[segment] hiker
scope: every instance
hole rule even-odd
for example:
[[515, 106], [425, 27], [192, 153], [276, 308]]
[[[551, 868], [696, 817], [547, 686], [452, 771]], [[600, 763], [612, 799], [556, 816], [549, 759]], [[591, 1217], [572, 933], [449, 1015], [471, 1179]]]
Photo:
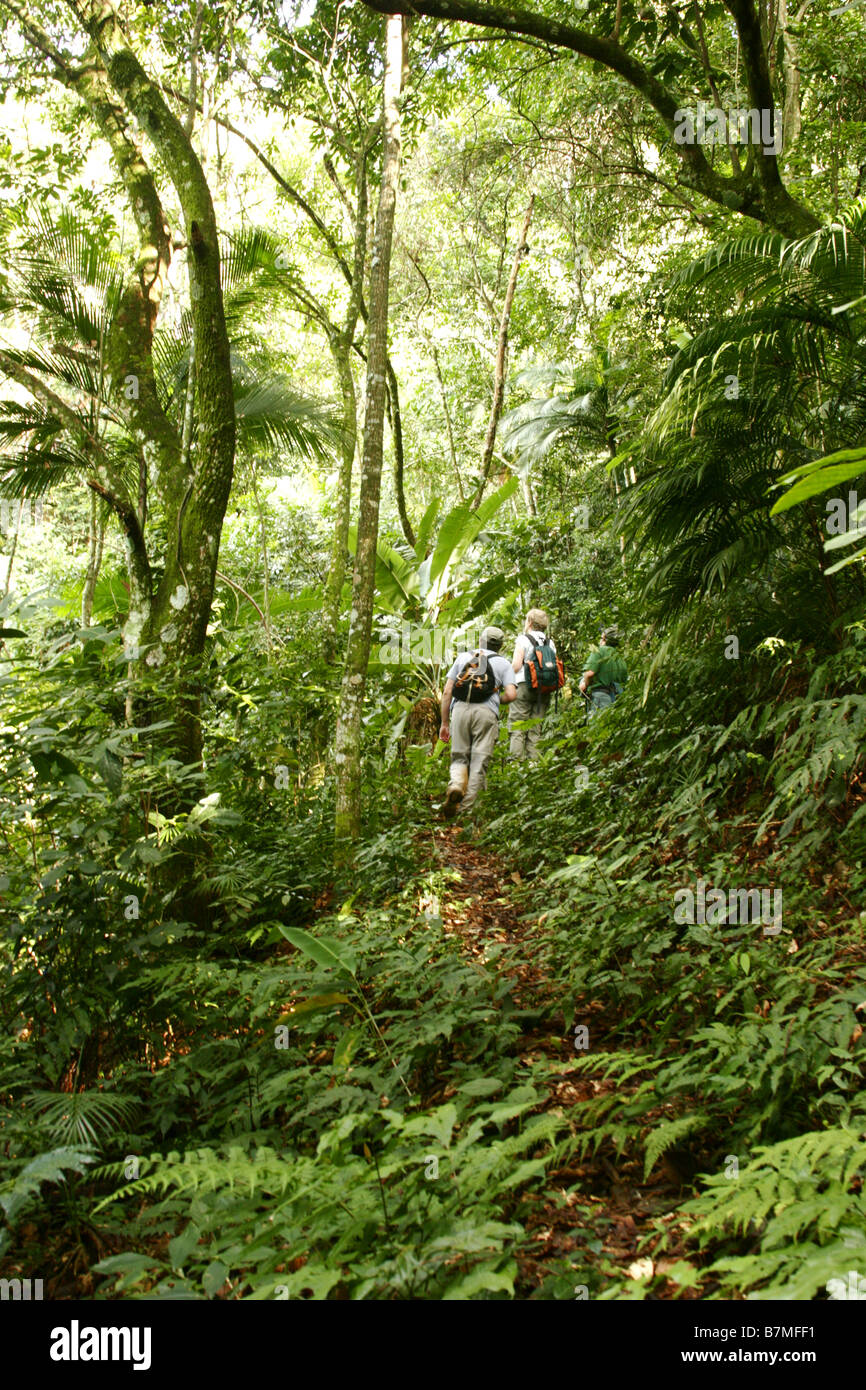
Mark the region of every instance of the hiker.
[[628, 678], [626, 663], [618, 651], [619, 635], [617, 627], [601, 629], [599, 646], [591, 651], [587, 659], [579, 685], [580, 692], [585, 696], [590, 686], [590, 706], [587, 717], [592, 718], [602, 709], [614, 704]]
[[[542, 722], [549, 708], [553, 694], [563, 683], [564, 679], [561, 662], [556, 658], [556, 645], [548, 635], [549, 619], [543, 610], [531, 608], [526, 616], [524, 632], [517, 637], [512, 665], [515, 676], [517, 695], [509, 710], [508, 723], [510, 737], [509, 756], [511, 760], [535, 760]], [[523, 729], [514, 728], [518, 722], [536, 720], [530, 727]]]
[[497, 740], [500, 701], [507, 704], [515, 700], [514, 672], [509, 662], [499, 654], [505, 634], [498, 627], [487, 627], [481, 634], [479, 649], [475, 652], [466, 651], [458, 655], [448, 675], [442, 696], [440, 738], [452, 743], [449, 783], [442, 809], [446, 817], [453, 818], [461, 807], [465, 811], [471, 808], [479, 791], [485, 787], [487, 768]]

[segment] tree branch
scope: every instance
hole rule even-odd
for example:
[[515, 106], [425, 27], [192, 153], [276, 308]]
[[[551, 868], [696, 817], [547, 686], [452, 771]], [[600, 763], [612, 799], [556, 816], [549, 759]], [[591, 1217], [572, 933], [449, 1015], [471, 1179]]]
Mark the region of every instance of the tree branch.
[[[506, 6], [481, 0], [362, 0], [365, 5], [376, 12], [412, 14], [467, 23], [489, 29], [501, 30], [505, 35], [526, 35], [574, 52], [614, 72], [639, 93], [657, 113], [672, 136], [683, 103], [635, 57], [617, 41], [517, 6]], [[791, 236], [803, 236], [821, 225], [818, 218], [789, 194], [782, 183], [775, 154], [759, 152], [757, 185], [746, 176], [723, 177], [711, 166], [700, 143], [684, 143], [671, 146], [681, 164], [683, 182], [725, 209], [755, 218]], [[738, 27], [752, 100], [756, 109], [773, 109], [766, 53], [752, 0], [724, 0]]]

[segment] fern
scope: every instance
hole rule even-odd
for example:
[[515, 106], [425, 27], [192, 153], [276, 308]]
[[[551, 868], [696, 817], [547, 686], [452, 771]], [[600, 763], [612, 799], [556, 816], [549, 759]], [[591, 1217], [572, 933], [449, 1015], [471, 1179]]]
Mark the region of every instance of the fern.
[[644, 1181], [648, 1178], [656, 1162], [664, 1153], [687, 1135], [705, 1129], [711, 1122], [711, 1117], [703, 1113], [698, 1113], [680, 1117], [662, 1124], [651, 1131], [645, 1146]]
[[735, 1176], [716, 1175], [708, 1180], [707, 1191], [681, 1208], [684, 1216], [697, 1218], [688, 1238], [703, 1248], [720, 1243], [727, 1234], [757, 1236], [760, 1248], [750, 1254], [722, 1254], [707, 1271], [721, 1278], [721, 1296], [743, 1290], [755, 1298], [798, 1299], [814, 1297], [832, 1278], [844, 1277], [848, 1269], [862, 1266], [866, 1255], [866, 1196], [857, 1177], [866, 1162], [866, 1133], [844, 1128], [810, 1132], [756, 1150], [756, 1157]]
[[70, 1172], [82, 1174], [94, 1160], [94, 1154], [78, 1147], [64, 1146], [38, 1155], [27, 1163], [15, 1177], [0, 1184], [0, 1203], [7, 1219], [10, 1223], [18, 1219], [37, 1197], [43, 1183], [63, 1184]]

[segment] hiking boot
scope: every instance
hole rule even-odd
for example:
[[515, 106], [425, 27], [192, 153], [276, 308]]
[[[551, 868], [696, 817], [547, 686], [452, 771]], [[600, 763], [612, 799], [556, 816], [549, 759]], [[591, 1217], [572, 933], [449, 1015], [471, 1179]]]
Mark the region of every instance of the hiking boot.
[[448, 819], [454, 818], [458, 811], [464, 795], [464, 788], [451, 783], [448, 788], [446, 793], [446, 797], [442, 807], [443, 816]]

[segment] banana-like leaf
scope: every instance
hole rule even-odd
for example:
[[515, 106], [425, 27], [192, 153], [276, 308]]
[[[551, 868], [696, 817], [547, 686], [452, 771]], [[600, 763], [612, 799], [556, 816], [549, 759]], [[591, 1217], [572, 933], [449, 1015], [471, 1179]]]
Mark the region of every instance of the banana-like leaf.
[[425, 559], [427, 543], [442, 500], [435, 496], [424, 514], [418, 528], [415, 549], [416, 558], [421, 562]]
[[511, 476], [504, 485], [485, 499], [474, 512], [467, 504], [460, 504], [447, 515], [441, 526], [430, 569], [431, 584], [443, 575], [446, 569], [455, 566], [464, 556], [485, 525], [519, 486], [518, 479]]
[[[418, 572], [407, 559], [384, 539], [380, 539], [377, 545], [376, 576], [376, 587], [380, 601], [388, 611], [397, 613], [417, 603], [420, 597]], [[348, 535], [348, 546], [350, 553], [355, 554], [357, 545], [357, 527], [351, 526]]]
[[459, 542], [464, 535], [473, 526], [473, 513], [468, 504], [461, 504], [451, 510], [444, 519], [440, 527], [430, 566], [429, 575], [431, 584], [436, 581], [448, 565]]
[[326, 936], [314, 936], [302, 929], [286, 927], [280, 924], [279, 929], [290, 943], [324, 967], [340, 969], [355, 977], [356, 963], [354, 956], [343, 943]]

